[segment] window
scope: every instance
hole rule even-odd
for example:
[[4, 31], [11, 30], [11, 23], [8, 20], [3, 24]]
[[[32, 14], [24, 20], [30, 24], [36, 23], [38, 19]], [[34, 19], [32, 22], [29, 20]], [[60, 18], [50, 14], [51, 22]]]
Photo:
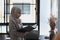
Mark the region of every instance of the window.
[[23, 5], [23, 14], [30, 14], [30, 5]]
[[36, 23], [36, 9], [35, 11], [36, 5], [36, 0], [28, 0], [30, 1], [26, 0], [17, 0], [19, 1], [15, 0], [0, 0], [0, 25], [1, 23], [0, 28], [0, 33], [7, 33], [8, 30], [9, 32], [9, 26], [6, 25], [6, 23], [9, 23], [9, 17], [11, 12], [11, 8], [14, 6], [16, 6], [20, 8], [21, 8], [22, 12], [21, 18], [22, 22], [23, 23]]
[[55, 15], [56, 19], [58, 15], [58, 1], [56, 0], [52, 0], [52, 6], [51, 11], [52, 9], [52, 14]]
[[50, 28], [48, 19], [50, 15], [50, 2], [51, 4], [50, 0], [41, 0], [40, 9], [40, 35], [46, 36], [50, 36], [49, 35]]
[[[28, 0], [24, 0], [24, 1], [22, 0], [17, 1], [17, 0], [9, 0], [6, 5], [6, 15], [8, 15], [6, 18], [8, 19], [6, 22], [9, 22], [9, 16], [11, 12], [11, 9], [13, 6], [19, 7], [22, 10], [21, 20], [22, 20], [22, 23], [36, 23], [36, 10], [35, 9], [36, 8], [36, 0], [30, 0], [28, 1]], [[10, 2], [9, 1], [10, 1]], [[8, 2], [9, 2], [9, 3]], [[8, 17], [8, 18], [7, 17]]]
[[[57, 17], [58, 11], [58, 1], [56, 0], [44, 0], [46, 1], [42, 0], [41, 0], [40, 9], [40, 35], [49, 36], [50, 35], [50, 31], [49, 33], [50, 29], [49, 20], [47, 19], [49, 19], [51, 15], [49, 14], [51, 13], [56, 17]], [[43, 29], [44, 29], [44, 30], [43, 31]], [[55, 31], [56, 31], [56, 30], [55, 29]]]
[[[14, 3], [14, 5], [9, 5], [11, 6], [15, 6], [16, 8], [16, 6], [21, 9], [23, 15], [24, 14], [30, 14], [30, 5], [27, 5], [23, 4], [23, 5], [20, 3]], [[27, 4], [29, 4], [28, 2]], [[10, 6], [10, 8], [11, 8], [11, 7]]]
[[6, 25], [1, 25], [1, 23], [5, 23], [5, 19], [4, 12], [4, 0], [0, 0], [0, 33], [6, 33]]

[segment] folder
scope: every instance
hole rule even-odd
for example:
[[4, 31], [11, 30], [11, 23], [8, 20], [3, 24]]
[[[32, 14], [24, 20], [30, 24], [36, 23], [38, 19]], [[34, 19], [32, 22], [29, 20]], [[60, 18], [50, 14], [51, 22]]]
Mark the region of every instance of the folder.
[[34, 24], [33, 26], [29, 25], [26, 27], [22, 28], [19, 30], [17, 31], [25, 33], [23, 32], [29, 32], [36, 28], [36, 26]]

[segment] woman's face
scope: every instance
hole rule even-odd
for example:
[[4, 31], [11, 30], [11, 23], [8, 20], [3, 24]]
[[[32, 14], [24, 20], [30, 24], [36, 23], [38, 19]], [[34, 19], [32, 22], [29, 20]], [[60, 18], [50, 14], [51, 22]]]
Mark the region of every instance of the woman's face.
[[18, 10], [17, 14], [17, 18], [19, 18], [21, 15], [21, 10]]

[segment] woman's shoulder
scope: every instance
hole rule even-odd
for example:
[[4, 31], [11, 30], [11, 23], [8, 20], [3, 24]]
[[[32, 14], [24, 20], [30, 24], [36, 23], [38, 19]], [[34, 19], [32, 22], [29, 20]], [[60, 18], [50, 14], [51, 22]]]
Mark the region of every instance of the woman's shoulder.
[[9, 16], [9, 21], [13, 21], [15, 19], [11, 16]]

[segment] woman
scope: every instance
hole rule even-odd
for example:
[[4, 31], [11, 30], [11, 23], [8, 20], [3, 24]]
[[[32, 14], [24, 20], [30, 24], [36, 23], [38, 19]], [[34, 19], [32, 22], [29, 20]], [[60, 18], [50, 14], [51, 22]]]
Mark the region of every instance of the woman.
[[23, 33], [19, 32], [18, 33], [17, 28], [22, 28], [21, 18], [20, 20], [19, 18], [21, 15], [21, 9], [17, 8], [18, 7], [13, 7], [11, 11], [11, 14], [9, 20], [9, 24], [10, 32], [10, 36], [11, 40], [24, 40], [24, 35], [25, 35], [29, 32]]

